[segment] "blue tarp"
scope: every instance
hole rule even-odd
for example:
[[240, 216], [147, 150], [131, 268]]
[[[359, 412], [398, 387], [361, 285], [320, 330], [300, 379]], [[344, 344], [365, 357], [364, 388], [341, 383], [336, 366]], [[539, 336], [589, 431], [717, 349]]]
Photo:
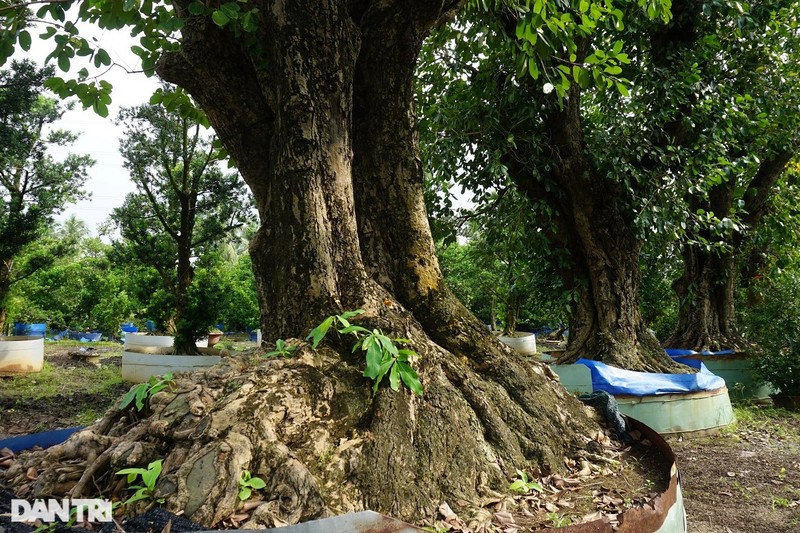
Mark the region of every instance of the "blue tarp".
[[68, 437], [84, 427], [75, 427], [31, 434], [0, 440], [0, 449], [8, 448], [15, 453], [38, 446], [42, 448], [46, 448], [66, 441]]
[[712, 373], [701, 363], [700, 372], [693, 374], [668, 374], [637, 372], [610, 366], [600, 362], [583, 359], [579, 359], [576, 363], [586, 365], [590, 370], [592, 378], [592, 387], [594, 391], [604, 391], [614, 395], [632, 395], [637, 396], [694, 392], [715, 390], [725, 386], [724, 379]]

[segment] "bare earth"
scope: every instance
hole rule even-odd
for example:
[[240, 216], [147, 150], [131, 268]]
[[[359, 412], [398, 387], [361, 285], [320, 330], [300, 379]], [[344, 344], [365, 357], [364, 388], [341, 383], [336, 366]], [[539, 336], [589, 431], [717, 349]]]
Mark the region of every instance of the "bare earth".
[[795, 414], [770, 408], [749, 407], [737, 410], [738, 423], [715, 436], [678, 439], [673, 437], [669, 442], [676, 454], [683, 487], [690, 533], [767, 533], [800, 532], [800, 412]]

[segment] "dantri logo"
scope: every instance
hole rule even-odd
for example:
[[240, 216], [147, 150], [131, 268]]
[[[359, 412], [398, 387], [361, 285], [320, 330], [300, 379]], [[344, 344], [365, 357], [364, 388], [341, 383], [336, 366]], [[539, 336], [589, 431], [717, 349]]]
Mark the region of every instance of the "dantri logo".
[[58, 519], [65, 523], [73, 520], [77, 523], [86, 522], [112, 522], [112, 504], [110, 500], [94, 499], [35, 500], [31, 503], [22, 499], [11, 499], [11, 522], [33, 522], [37, 520], [44, 522], [54, 522]]

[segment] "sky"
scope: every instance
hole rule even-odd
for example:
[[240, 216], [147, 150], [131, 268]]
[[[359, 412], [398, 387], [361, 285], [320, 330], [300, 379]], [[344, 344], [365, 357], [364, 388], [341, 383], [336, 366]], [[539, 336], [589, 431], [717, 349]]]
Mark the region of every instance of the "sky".
[[[107, 119], [96, 115], [91, 109], [85, 110], [77, 102], [73, 110], [66, 112], [61, 120], [53, 126], [78, 134], [78, 140], [70, 147], [54, 147], [49, 149], [54, 158], [61, 159], [69, 152], [89, 155], [97, 162], [89, 170], [85, 189], [91, 193], [91, 198], [68, 206], [62, 214], [56, 217], [56, 221], [62, 221], [73, 215], [85, 222], [93, 235], [98, 235], [97, 227], [107, 219], [113, 208], [121, 205], [127, 193], [133, 192], [134, 186], [123, 166], [123, 161], [118, 149], [122, 129], [113, 122], [121, 105], [126, 107], [146, 103], [158, 84], [156, 78], [147, 78], [141, 73], [127, 74], [124, 68], [115, 67], [101, 77], [113, 85], [112, 100]], [[107, 51], [113, 60], [131, 70], [136, 70], [139, 66], [138, 58], [130, 52], [130, 45], [136, 44], [134, 39], [121, 32], [104, 32], [91, 28], [100, 45]], [[18, 52], [13, 59], [28, 58], [42, 66], [53, 42], [40, 42], [35, 39], [32, 48], [28, 53]], [[74, 61], [71, 71], [76, 72], [84, 65]], [[55, 68], [58, 76], [69, 76]]]

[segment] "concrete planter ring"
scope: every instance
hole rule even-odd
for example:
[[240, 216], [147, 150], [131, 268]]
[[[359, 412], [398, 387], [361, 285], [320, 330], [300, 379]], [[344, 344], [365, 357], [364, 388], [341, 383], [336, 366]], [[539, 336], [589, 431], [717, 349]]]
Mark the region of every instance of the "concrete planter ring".
[[660, 434], [700, 434], [714, 432], [734, 421], [734, 416], [727, 388], [723, 379], [704, 369], [696, 374], [660, 374], [628, 371], [603, 364], [599, 362], [580, 359], [576, 365], [549, 365], [559, 376], [561, 383], [569, 392], [583, 394], [602, 390], [614, 395], [621, 413], [641, 421]]
[[166, 335], [151, 335], [134, 334], [130, 335], [126, 335], [124, 347], [127, 351], [128, 348], [145, 351], [150, 348], [159, 348], [172, 347], [174, 342], [174, 337]]
[[40, 372], [43, 366], [44, 346], [44, 338], [37, 336], [15, 336], [11, 337], [0, 337], [0, 375], [14, 375], [18, 374]]
[[536, 342], [536, 338], [535, 334], [526, 332], [516, 332], [514, 336], [509, 336], [499, 335], [498, 339], [502, 342], [510, 347], [516, 352], [523, 355], [533, 355], [537, 353]]
[[159, 348], [150, 347], [145, 349], [126, 348], [123, 353], [121, 371], [123, 380], [134, 383], [141, 383], [147, 381], [151, 376], [162, 375], [168, 372], [174, 373], [181, 372], [193, 372], [213, 366], [221, 361], [218, 350], [206, 348], [199, 348], [202, 355], [171, 355], [172, 346]]

